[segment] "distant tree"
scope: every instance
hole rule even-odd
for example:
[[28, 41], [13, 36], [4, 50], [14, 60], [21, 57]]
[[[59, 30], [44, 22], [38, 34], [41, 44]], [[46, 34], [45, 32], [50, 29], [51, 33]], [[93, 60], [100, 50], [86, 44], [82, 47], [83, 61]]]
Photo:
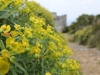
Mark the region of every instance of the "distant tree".
[[74, 33], [78, 30], [83, 29], [85, 26], [92, 25], [94, 20], [94, 16], [92, 15], [83, 14], [81, 15], [77, 18], [77, 21], [72, 23], [69, 28], [70, 33]]
[[69, 27], [67, 26], [63, 28], [62, 33], [67, 33], [69, 31]]

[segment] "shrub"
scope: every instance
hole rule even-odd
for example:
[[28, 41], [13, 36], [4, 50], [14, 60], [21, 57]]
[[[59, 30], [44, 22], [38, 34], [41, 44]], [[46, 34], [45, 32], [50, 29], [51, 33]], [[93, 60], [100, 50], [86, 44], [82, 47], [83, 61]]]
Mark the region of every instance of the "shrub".
[[34, 14], [35, 15], [45, 19], [46, 26], [48, 24], [52, 26], [54, 26], [54, 22], [53, 18], [52, 13], [48, 11], [48, 10], [44, 8], [34, 1], [30, 2], [32, 1], [28, 2], [26, 2], [26, 5], [31, 9]]
[[[3, 19], [1, 24], [0, 25], [0, 74], [3, 75], [42, 75], [63, 75], [68, 74], [70, 75], [75, 74], [75, 75], [79, 74], [78, 70], [80, 67], [79, 63], [75, 60], [71, 59], [68, 58], [68, 55], [72, 55], [73, 54], [71, 50], [67, 47], [65, 42], [62, 38], [62, 37], [58, 35], [50, 25], [46, 25], [44, 19], [36, 16], [34, 14], [31, 10], [26, 4], [26, 1], [22, 0], [2, 0], [0, 1], [1, 5], [0, 10], [1, 10], [0, 15], [2, 12], [2, 16], [1, 14], [0, 19]], [[25, 9], [23, 8], [27, 8], [27, 10]]]
[[67, 33], [69, 31], [69, 27], [65, 26], [67, 27], [63, 28], [62, 33]]
[[90, 34], [91, 36], [92, 32], [92, 26], [88, 26], [86, 27], [82, 30], [77, 31], [75, 34], [73, 38], [75, 42], [76, 41], [80, 43], [78, 44], [86, 44], [89, 37]]
[[88, 40], [87, 45], [90, 47], [96, 47], [97, 43], [97, 41], [94, 35], [91, 35]]

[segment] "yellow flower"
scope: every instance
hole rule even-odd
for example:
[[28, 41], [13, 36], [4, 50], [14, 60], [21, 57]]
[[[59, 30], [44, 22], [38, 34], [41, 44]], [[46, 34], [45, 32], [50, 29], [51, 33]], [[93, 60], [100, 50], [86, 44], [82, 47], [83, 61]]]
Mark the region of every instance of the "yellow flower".
[[66, 68], [66, 63], [62, 63], [61, 67], [64, 68]]
[[1, 51], [2, 57], [7, 58], [11, 57], [10, 56], [10, 52], [8, 50], [4, 49]]
[[37, 47], [41, 47], [41, 45], [37, 40], [36, 45]]
[[32, 23], [35, 19], [33, 16], [30, 16], [30, 20]]
[[49, 46], [48, 47], [51, 51], [57, 49], [56, 44], [53, 42], [49, 42]]
[[15, 42], [11, 44], [13, 52], [14, 50], [15, 52], [18, 48], [19, 50], [19, 45], [20, 47], [19, 42]]
[[5, 46], [9, 48], [10, 46], [11, 50], [16, 51], [19, 47], [19, 42], [15, 42], [15, 38], [10, 37], [6, 39], [6, 45], [8, 46]]
[[19, 47], [16, 51], [17, 53], [21, 53], [25, 52], [25, 46], [24, 48], [22, 43], [19, 43]]
[[30, 28], [25, 28], [24, 34], [27, 36], [25, 37], [32, 38], [32, 31], [31, 33], [32, 29]]
[[56, 52], [53, 54], [57, 57], [60, 57], [61, 56], [61, 52]]
[[0, 74], [4, 75], [8, 73], [7, 72], [9, 71], [9, 65], [10, 67], [9, 63], [3, 60], [1, 56], [0, 59]]
[[38, 54], [42, 51], [38, 48], [33, 46], [30, 51], [32, 55], [34, 53], [37, 54]]
[[22, 43], [24, 47], [28, 46], [29, 44], [28, 40], [25, 38], [23, 40], [22, 38]]
[[1, 26], [1, 30], [2, 29], [4, 33], [7, 32], [8, 32], [12, 29], [11, 28], [8, 24], [7, 27], [5, 23], [4, 25]]
[[31, 54], [33, 54], [35, 49], [37, 48], [34, 46], [33, 46], [30, 51]]
[[49, 24], [47, 27], [47, 32], [51, 32], [52, 28]]
[[26, 14], [27, 12], [28, 14], [31, 10], [27, 7], [25, 9]]
[[14, 26], [16, 30], [18, 30], [22, 27], [20, 25], [16, 24]]
[[64, 46], [63, 54], [64, 52], [64, 54], [68, 54], [73, 55], [73, 52], [70, 50], [71, 49], [66, 46]]
[[22, 0], [15, 0], [14, 3], [15, 6], [17, 6], [21, 4], [22, 4]]
[[8, 4], [12, 2], [12, 0], [0, 0], [0, 10], [3, 10]]
[[39, 21], [40, 20], [36, 19], [35, 18], [34, 23], [39, 23]]
[[10, 44], [14, 43], [14, 41], [15, 39], [11, 37], [10, 37], [6, 39], [6, 45], [12, 45]]
[[10, 33], [12, 37], [16, 37], [18, 34], [18, 32], [16, 31], [11, 31]]
[[48, 72], [47, 71], [45, 75], [52, 75]]

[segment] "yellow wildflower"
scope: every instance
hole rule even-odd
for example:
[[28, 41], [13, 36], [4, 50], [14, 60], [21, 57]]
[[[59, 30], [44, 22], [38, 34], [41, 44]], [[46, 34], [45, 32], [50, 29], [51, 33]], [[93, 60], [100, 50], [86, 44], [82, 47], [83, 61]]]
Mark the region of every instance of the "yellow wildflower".
[[28, 40], [25, 38], [23, 40], [22, 38], [22, 43], [24, 47], [28, 46], [29, 44]]
[[71, 49], [66, 46], [64, 46], [63, 54], [64, 52], [64, 54], [68, 54], [73, 55], [73, 52], [70, 50]]
[[6, 6], [7, 8], [7, 4], [8, 5], [13, 1], [11, 0], [0, 0], [0, 10], [3, 10]]
[[19, 48], [19, 42], [15, 42], [15, 38], [10, 37], [6, 39], [6, 45], [7, 49], [11, 48], [9, 49], [15, 51]]
[[34, 50], [37, 48], [34, 46], [33, 46], [30, 51], [31, 54], [34, 54]]
[[10, 33], [12, 37], [14, 37], [18, 35], [18, 32], [16, 31], [11, 31]]
[[60, 57], [61, 56], [61, 52], [57, 52], [59, 51], [55, 52], [54, 54], [56, 57]]
[[30, 20], [32, 23], [35, 19], [35, 17], [31, 16], [30, 15]]
[[33, 46], [30, 51], [32, 55], [34, 53], [37, 54], [38, 54], [42, 51], [38, 48]]
[[3, 60], [1, 56], [0, 59], [0, 74], [5, 75], [9, 70], [9, 65], [10, 67], [9, 63]]
[[61, 67], [64, 68], [66, 68], [66, 63], [62, 63]]
[[19, 42], [15, 42], [11, 44], [12, 48], [13, 52], [14, 51], [18, 50], [20, 45], [19, 46]]
[[11, 37], [10, 37], [6, 39], [6, 45], [12, 45], [10, 44], [14, 43], [14, 41], [15, 39]]
[[49, 42], [49, 44], [48, 48], [53, 51], [53, 50], [57, 49], [57, 47], [55, 43], [53, 42]]
[[40, 49], [38, 48], [37, 47], [34, 51], [34, 53], [40, 54], [38, 53], [40, 53]]
[[14, 3], [15, 6], [17, 6], [21, 4], [22, 4], [22, 0], [15, 0]]
[[24, 9], [26, 13], [29, 13], [31, 10], [27, 7]]
[[52, 75], [48, 72], [47, 71], [45, 75]]
[[11, 57], [10, 56], [10, 52], [8, 50], [4, 49], [1, 51], [2, 57], [7, 58]]
[[47, 27], [47, 31], [50, 32], [51, 32], [52, 28], [49, 24]]
[[16, 30], [18, 30], [22, 27], [20, 25], [16, 24], [14, 26]]
[[39, 21], [40, 20], [36, 19], [35, 18], [34, 23], [39, 23]]
[[66, 59], [66, 63], [70, 68], [72, 70], [78, 70], [80, 68], [80, 64], [75, 60], [71, 59]]
[[24, 48], [22, 43], [19, 43], [19, 47], [16, 51], [17, 53], [21, 53], [25, 52], [25, 46]]
[[30, 28], [25, 28], [24, 34], [27, 36], [25, 37], [32, 38], [32, 31], [31, 33], [32, 29]]
[[36, 45], [37, 47], [41, 47], [41, 45], [37, 40]]
[[4, 33], [7, 32], [8, 32], [12, 29], [11, 28], [8, 24], [7, 27], [5, 23], [4, 25], [1, 26], [1, 30], [2, 29]]

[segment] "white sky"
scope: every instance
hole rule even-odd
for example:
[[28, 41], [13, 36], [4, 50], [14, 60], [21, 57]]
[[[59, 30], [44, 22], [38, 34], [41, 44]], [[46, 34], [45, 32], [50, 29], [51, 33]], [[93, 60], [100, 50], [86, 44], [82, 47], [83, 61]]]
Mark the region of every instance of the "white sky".
[[67, 24], [69, 25], [74, 21], [75, 21], [78, 16], [83, 14], [87, 14], [91, 15], [91, 14], [95, 15], [100, 14], [100, 0], [34, 0], [37, 2], [41, 5], [47, 9], [52, 12], [56, 12], [58, 15], [62, 15], [66, 14], [67, 16]]

